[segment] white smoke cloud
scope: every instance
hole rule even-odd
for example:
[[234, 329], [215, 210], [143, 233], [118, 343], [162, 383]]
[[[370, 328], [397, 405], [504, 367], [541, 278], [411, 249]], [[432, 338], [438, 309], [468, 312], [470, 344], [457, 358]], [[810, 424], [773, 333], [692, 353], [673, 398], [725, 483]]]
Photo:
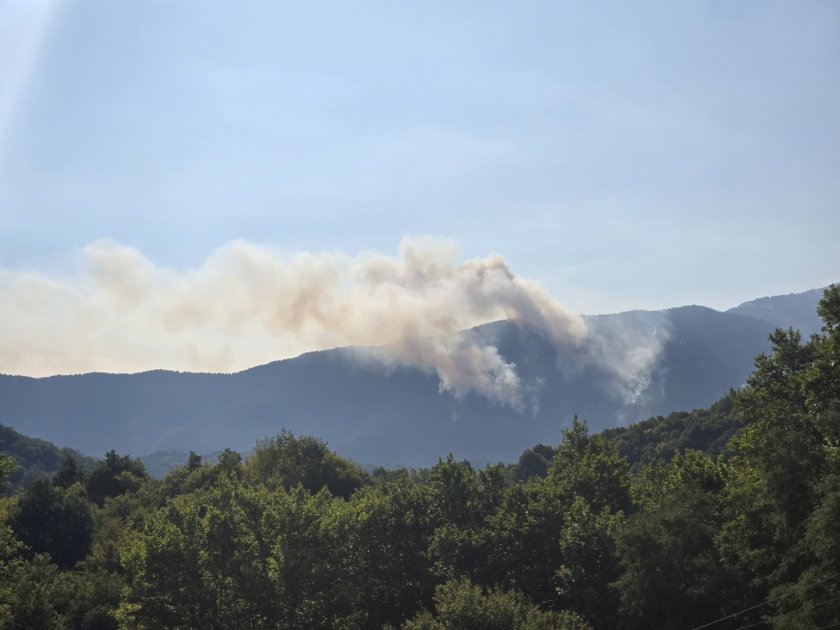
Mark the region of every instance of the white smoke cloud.
[[625, 313], [621, 317], [609, 316], [595, 316], [587, 319], [588, 334], [579, 355], [580, 365], [597, 365], [612, 377], [608, 384], [613, 394], [618, 396], [625, 404], [636, 404], [652, 384], [651, 380], [662, 351], [670, 337], [670, 325], [667, 315], [662, 312], [637, 311]]
[[470, 331], [459, 331], [454, 333], [428, 338], [406, 339], [388, 346], [366, 347], [356, 349], [354, 353], [356, 359], [366, 363], [373, 363], [390, 368], [397, 366], [409, 366], [435, 372], [439, 379], [439, 390], [451, 392], [458, 399], [474, 391], [496, 402], [520, 411], [524, 409], [523, 388], [516, 370], [516, 365], [505, 361], [495, 346], [484, 343]]
[[339, 253], [302, 253], [286, 257], [276, 249], [239, 241], [220, 247], [197, 269], [175, 270], [156, 265], [137, 250], [112, 241], [98, 241], [84, 249], [85, 271], [63, 279], [36, 273], [0, 271], [0, 372], [33, 375], [95, 371], [130, 372], [159, 368], [196, 371], [235, 371], [302, 352], [346, 345], [388, 346], [374, 353], [380, 362], [416, 367], [438, 374], [441, 389], [460, 397], [472, 391], [517, 409], [522, 407], [522, 388], [514, 365], [506, 362], [494, 346], [480, 343], [464, 329], [504, 317], [538, 329], [555, 344], [577, 346], [587, 330], [581, 318], [566, 311], [537, 284], [515, 276], [500, 255], [461, 261], [454, 243], [434, 239], [405, 238], [396, 257], [367, 252], [354, 257]]

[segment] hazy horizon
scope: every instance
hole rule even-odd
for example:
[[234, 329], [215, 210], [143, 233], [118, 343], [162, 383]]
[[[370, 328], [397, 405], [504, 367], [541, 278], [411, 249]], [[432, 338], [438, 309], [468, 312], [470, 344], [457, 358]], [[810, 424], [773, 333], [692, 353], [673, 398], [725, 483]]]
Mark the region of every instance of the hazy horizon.
[[[311, 259], [342, 279], [323, 297], [374, 285], [344, 276], [365, 257], [399, 261], [405, 238], [450, 244], [454, 266], [499, 256], [516, 282], [539, 288], [545, 302], [567, 313], [605, 313], [699, 304], [722, 310], [757, 297], [791, 293], [828, 285], [840, 267], [840, 81], [840, 6], [830, 3], [650, 3], [630, 9], [607, 4], [428, 3], [401, 7], [384, 2], [287, 4], [234, 2], [116, 3], [97, 0], [13, 0], [0, 5], [0, 286], [2, 350], [8, 363], [43, 354], [47, 363], [130, 367], [133, 355], [153, 352], [171, 367], [243, 365], [247, 349], [284, 356], [331, 345], [390, 341], [401, 336], [358, 325], [349, 331], [333, 314], [306, 310], [308, 319], [281, 330], [285, 315], [260, 319], [274, 335], [270, 341], [234, 318], [227, 277], [212, 266], [232, 248], [248, 247], [268, 265], [263, 287], [251, 286], [252, 311], [267, 313], [294, 307], [275, 291], [289, 282], [297, 260]], [[474, 303], [463, 313], [439, 313], [435, 332], [486, 320], [512, 308], [509, 295], [494, 294], [495, 305]], [[103, 256], [123, 271], [103, 273]], [[407, 308], [407, 334], [420, 325]], [[154, 290], [134, 284], [139, 278], [159, 283]]]

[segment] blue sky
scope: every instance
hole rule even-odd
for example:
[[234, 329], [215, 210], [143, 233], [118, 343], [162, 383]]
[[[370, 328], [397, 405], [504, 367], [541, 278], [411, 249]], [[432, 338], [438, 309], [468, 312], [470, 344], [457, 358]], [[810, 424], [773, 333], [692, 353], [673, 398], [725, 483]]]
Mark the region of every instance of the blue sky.
[[423, 234], [453, 239], [467, 258], [499, 252], [517, 274], [540, 282], [558, 301], [577, 312], [604, 312], [697, 303], [723, 308], [757, 296], [803, 290], [840, 280], [840, 4], [833, 2], [415, 2], [325, 2], [10, 0], [0, 3], [0, 271], [66, 275], [87, 245], [105, 237], [135, 248], [156, 264], [175, 269], [196, 268], [217, 248], [237, 238], [286, 251], [396, 252], [404, 234]]

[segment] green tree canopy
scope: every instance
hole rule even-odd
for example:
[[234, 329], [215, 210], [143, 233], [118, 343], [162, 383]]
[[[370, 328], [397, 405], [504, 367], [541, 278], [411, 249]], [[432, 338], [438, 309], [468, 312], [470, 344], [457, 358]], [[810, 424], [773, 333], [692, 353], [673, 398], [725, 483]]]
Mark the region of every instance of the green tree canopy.
[[283, 430], [279, 435], [258, 441], [255, 451], [248, 459], [245, 465], [245, 476], [252, 482], [259, 482], [271, 488], [283, 487], [288, 490], [299, 484], [312, 493], [326, 487], [332, 495], [348, 498], [353, 492], [364, 484], [366, 475], [358, 466], [330, 451], [322, 440], [311, 436], [296, 437], [289, 431]]
[[32, 485], [20, 498], [11, 519], [11, 524], [17, 538], [27, 546], [32, 553], [47, 553], [60, 568], [70, 568], [87, 555], [92, 541], [94, 522], [89, 504], [82, 494], [72, 489], [67, 490], [54, 486], [47, 480], [39, 480]]
[[112, 449], [105, 456], [104, 460], [100, 461], [87, 480], [86, 486], [88, 495], [93, 502], [100, 506], [104, 504], [106, 498], [118, 496], [128, 492], [136, 491], [148, 477], [142, 462], [127, 455], [120, 456]]
[[591, 630], [591, 626], [574, 613], [545, 611], [527, 600], [522, 594], [515, 591], [506, 592], [497, 588], [487, 589], [471, 584], [468, 580], [460, 579], [438, 586], [435, 592], [435, 612], [425, 612], [403, 626], [404, 630]]

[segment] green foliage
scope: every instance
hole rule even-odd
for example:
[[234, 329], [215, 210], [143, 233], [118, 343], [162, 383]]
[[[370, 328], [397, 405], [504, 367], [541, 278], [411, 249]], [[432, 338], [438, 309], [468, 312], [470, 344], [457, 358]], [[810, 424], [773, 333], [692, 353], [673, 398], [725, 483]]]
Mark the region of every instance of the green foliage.
[[0, 627], [4, 630], [28, 630], [36, 628], [43, 630], [60, 629], [64, 626], [61, 615], [57, 608], [64, 597], [59, 585], [61, 575], [55, 565], [51, 564], [45, 556], [37, 556], [32, 563], [18, 564], [11, 576], [9, 586], [4, 594], [4, 605], [0, 619]]
[[471, 583], [466, 579], [450, 581], [438, 587], [435, 592], [435, 613], [425, 612], [403, 626], [404, 630], [587, 630], [592, 627], [575, 613], [544, 611], [529, 601], [522, 594], [515, 591], [506, 592], [496, 588], [484, 589]]
[[596, 627], [608, 627], [618, 616], [618, 595], [612, 585], [619, 577], [621, 571], [616, 550], [616, 539], [624, 523], [623, 512], [613, 513], [607, 506], [595, 513], [589, 503], [577, 496], [564, 517], [564, 526], [560, 534], [559, 546], [563, 564], [556, 570], [555, 579], [562, 606], [579, 613]]
[[631, 504], [630, 493], [630, 468], [628, 462], [618, 454], [614, 447], [600, 435], [589, 436], [587, 424], [575, 418], [571, 428], [563, 431], [563, 441], [557, 451], [549, 472], [549, 480], [558, 487], [570, 502], [576, 496], [582, 498], [597, 511], [607, 508], [614, 512], [629, 509]]
[[432, 468], [430, 475], [430, 485], [434, 499], [432, 508], [434, 512], [434, 517], [437, 521], [450, 523], [458, 527], [477, 525], [485, 514], [480, 488], [479, 479], [469, 462], [456, 462], [450, 453], [446, 461], [441, 461]]
[[194, 451], [190, 451], [189, 456], [188, 454], [187, 468], [190, 472], [198, 469], [202, 466], [202, 456]]
[[88, 476], [87, 471], [81, 466], [75, 458], [67, 456], [63, 461], [59, 469], [52, 479], [53, 484], [66, 489], [77, 483], [86, 484]]
[[661, 506], [663, 501], [671, 494], [686, 486], [699, 490], [714, 493], [720, 493], [724, 486], [723, 470], [707, 455], [698, 451], [688, 450], [667, 462], [662, 460], [640, 467], [634, 477], [632, 491], [635, 503], [644, 510], [652, 511]]
[[31, 552], [40, 554], [47, 553], [59, 568], [70, 568], [86, 556], [91, 544], [94, 524], [89, 504], [78, 487], [67, 490], [54, 486], [48, 480], [38, 480], [20, 498], [16, 509], [11, 516], [10, 523], [17, 538], [26, 545]]
[[[59, 448], [49, 442], [25, 436], [6, 426], [0, 425], [0, 461], [9, 456], [14, 461], [15, 467], [8, 479], [8, 487], [13, 490], [28, 486], [36, 480], [46, 478], [55, 474], [67, 458], [71, 458], [83, 469], [90, 469], [96, 464], [94, 460], [68, 448]], [[4, 489], [0, 487], [0, 494], [5, 493]]]
[[547, 476], [549, 468], [554, 457], [555, 451], [552, 447], [543, 444], [539, 444], [531, 448], [525, 450], [511, 470], [511, 478], [515, 481], [526, 481], [535, 477], [543, 478]]
[[[259, 557], [257, 524], [252, 522], [255, 511], [263, 512], [265, 496], [228, 484], [197, 501], [175, 500], [149, 517], [143, 531], [123, 553], [122, 561], [128, 572], [131, 595], [121, 608], [121, 616], [141, 627], [192, 627], [223, 628], [234, 624], [237, 618], [245, 626], [260, 627], [254, 623], [260, 616], [260, 606], [270, 608], [272, 593], [264, 563]], [[241, 601], [253, 594], [249, 591], [240, 597], [238, 586], [240, 582], [264, 596], [256, 601]]]
[[326, 487], [335, 496], [347, 498], [365, 482], [366, 475], [358, 466], [330, 451], [323, 441], [311, 436], [296, 437], [285, 430], [276, 436], [260, 440], [253, 454], [248, 460], [245, 467], [246, 476], [249, 481], [263, 484], [271, 488], [283, 487], [288, 490], [299, 484], [312, 493]]
[[555, 586], [554, 578], [557, 568], [563, 563], [559, 539], [562, 531], [566, 500], [554, 485], [544, 479], [533, 479], [529, 482], [517, 484], [508, 489], [496, 510], [487, 518], [482, 535], [484, 540], [482, 573], [472, 572], [472, 577], [486, 585], [497, 584], [522, 591], [532, 600], [546, 606], [556, 603], [558, 596]]
[[104, 503], [106, 498], [119, 496], [128, 492], [136, 492], [148, 477], [142, 462], [127, 455], [119, 456], [113, 449], [105, 454], [105, 460], [100, 461], [87, 480], [86, 485], [89, 499], [101, 507]]
[[743, 424], [738, 418], [733, 407], [736, 393], [731, 390], [726, 396], [707, 409], [699, 409], [689, 412], [681, 411], [672, 413], [665, 417], [659, 416], [629, 426], [605, 430], [601, 434], [606, 440], [614, 445], [618, 453], [634, 465], [653, 463], [662, 460], [668, 461], [677, 454], [689, 449], [702, 451], [714, 458], [725, 452], [728, 441], [743, 429]]
[[837, 587], [831, 580], [812, 590], [813, 578], [830, 574], [832, 563], [824, 553], [832, 549], [830, 540], [837, 535], [826, 532], [824, 517], [833, 513], [838, 476], [837, 456], [840, 427], [840, 393], [837, 350], [840, 333], [835, 324], [840, 313], [837, 285], [828, 288], [818, 310], [826, 322], [822, 333], [804, 342], [796, 331], [777, 330], [771, 337], [773, 353], [757, 357], [756, 368], [736, 400], [736, 407], [749, 426], [743, 436], [732, 443], [733, 454], [727, 467], [727, 483], [724, 491], [727, 518], [718, 536], [718, 544], [727, 565], [740, 574], [743, 590], [757, 596], [772, 592], [780, 597], [761, 614], [763, 619], [772, 620], [775, 627], [817, 627], [837, 610], [825, 604], [814, 610], [820, 594]]
[[223, 477], [217, 487], [200, 494], [195, 500], [176, 499], [150, 516], [141, 535], [125, 550], [123, 560], [128, 571], [131, 594], [120, 610], [125, 623], [139, 627], [262, 628], [305, 628], [332, 627], [353, 613], [350, 604], [355, 591], [347, 552], [350, 533], [340, 517], [346, 506], [323, 492], [313, 496], [300, 489], [289, 493], [249, 487], [234, 479]]
[[162, 499], [171, 499], [180, 495], [192, 494], [217, 484], [220, 477], [225, 476], [220, 465], [214, 466], [205, 464], [193, 469], [186, 467], [176, 467], [167, 474], [161, 483], [159, 491]]
[[0, 526], [0, 629], [9, 615], [14, 614], [10, 609], [13, 604], [14, 596], [13, 591], [18, 581], [16, 577], [17, 569], [22, 563], [20, 556], [22, 545], [15, 537], [11, 528], [3, 522]]
[[466, 575], [481, 583], [492, 583], [500, 570], [498, 563], [500, 559], [496, 543], [497, 531], [491, 521], [503, 502], [507, 492], [506, 471], [500, 466], [490, 466], [479, 472], [474, 471], [469, 462], [455, 462], [451, 454], [446, 461], [440, 461], [429, 473], [429, 484], [431, 491], [431, 518], [435, 526], [429, 546], [429, 553], [433, 560], [435, 574], [444, 579]]
[[227, 477], [233, 479], [242, 479], [244, 472], [242, 462], [242, 458], [240, 454], [226, 447], [223, 452], [218, 455], [218, 475]]
[[429, 489], [404, 476], [375, 488], [367, 487], [354, 495], [352, 513], [354, 522], [350, 547], [356, 554], [356, 567], [359, 592], [358, 608], [363, 612], [360, 622], [363, 627], [381, 627], [386, 624], [399, 625], [417, 613], [421, 607], [431, 604], [434, 581], [428, 546], [434, 528], [430, 515], [432, 499]]
[[43, 555], [37, 555], [29, 562], [16, 564], [7, 589], [2, 598], [6, 605], [0, 604], [0, 628], [27, 630], [41, 629], [116, 630], [118, 626], [113, 609], [120, 597], [120, 582], [109, 575], [84, 572], [62, 572]]
[[640, 627], [673, 628], [690, 627], [694, 621], [714, 618], [730, 600], [730, 584], [715, 547], [715, 537], [722, 519], [720, 511], [720, 475], [713, 463], [704, 454], [688, 452], [685, 457], [675, 458], [663, 472], [660, 488], [645, 501], [646, 509], [631, 516], [621, 528], [616, 539], [616, 547], [623, 571], [616, 584], [620, 594], [623, 612], [632, 620], [637, 620]]
[[5, 493], [7, 486], [9, 477], [15, 469], [16, 465], [15, 460], [10, 456], [0, 453], [0, 494]]

